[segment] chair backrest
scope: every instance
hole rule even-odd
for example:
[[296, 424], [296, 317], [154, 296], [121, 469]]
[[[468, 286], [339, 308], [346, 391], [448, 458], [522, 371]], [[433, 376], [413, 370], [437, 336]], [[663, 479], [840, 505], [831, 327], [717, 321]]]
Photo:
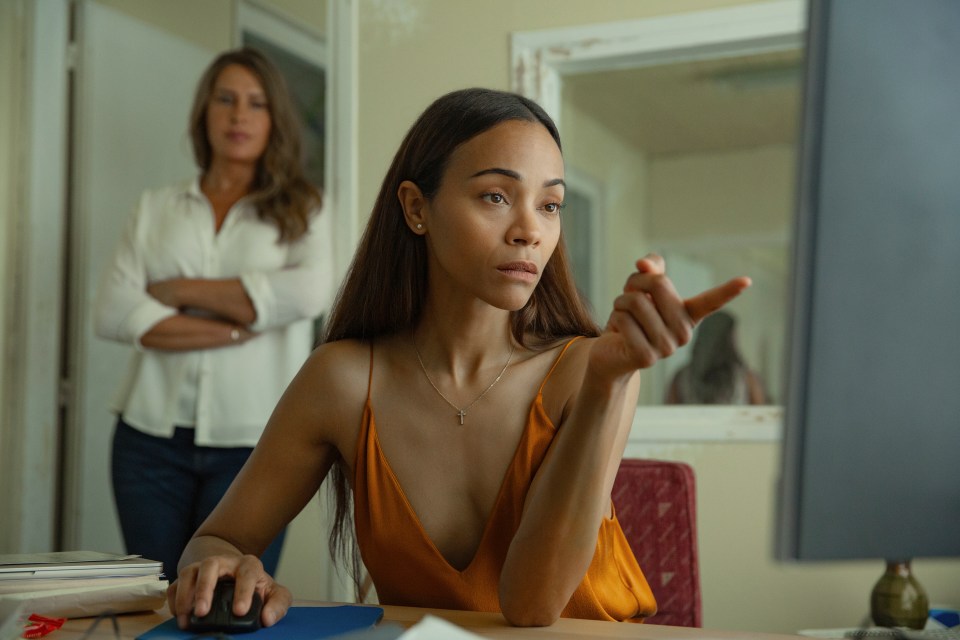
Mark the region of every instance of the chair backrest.
[[692, 468], [686, 463], [643, 459], [623, 459], [615, 480], [612, 496], [619, 522], [657, 600], [658, 610], [646, 623], [692, 627], [701, 627], [702, 621], [696, 526], [695, 480]]

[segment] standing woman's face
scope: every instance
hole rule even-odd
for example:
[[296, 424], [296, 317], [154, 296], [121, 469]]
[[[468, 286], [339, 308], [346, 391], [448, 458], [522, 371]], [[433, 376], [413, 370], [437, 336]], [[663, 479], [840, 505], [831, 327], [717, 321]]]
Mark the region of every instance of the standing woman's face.
[[212, 162], [244, 163], [255, 164], [263, 154], [268, 144], [272, 124], [267, 97], [257, 76], [242, 65], [234, 64], [224, 68], [216, 79], [206, 111], [207, 134], [212, 150]]

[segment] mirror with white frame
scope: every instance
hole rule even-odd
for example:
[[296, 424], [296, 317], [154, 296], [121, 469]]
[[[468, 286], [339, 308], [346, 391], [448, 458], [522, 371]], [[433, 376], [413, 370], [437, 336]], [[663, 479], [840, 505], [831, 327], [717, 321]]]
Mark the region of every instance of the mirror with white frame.
[[[609, 309], [634, 261], [650, 251], [665, 256], [669, 275], [682, 295], [690, 295], [736, 275], [749, 275], [754, 286], [727, 307], [735, 319], [738, 351], [765, 388], [761, 405], [781, 403], [790, 245], [795, 184], [795, 151], [800, 117], [803, 3], [784, 2], [623, 23], [515, 34], [513, 46], [515, 89], [540, 101], [557, 120], [563, 137], [569, 189], [564, 224], [579, 285], [597, 310]], [[646, 372], [639, 402], [643, 406], [664, 404], [673, 375], [691, 360], [692, 343]]]

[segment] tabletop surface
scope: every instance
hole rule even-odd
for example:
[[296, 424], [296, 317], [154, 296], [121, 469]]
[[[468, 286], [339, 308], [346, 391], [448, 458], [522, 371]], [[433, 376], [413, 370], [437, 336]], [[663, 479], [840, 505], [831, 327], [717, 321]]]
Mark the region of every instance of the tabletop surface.
[[[378, 605], [384, 609], [384, 620], [409, 627], [428, 614], [442, 618], [484, 638], [516, 639], [537, 638], [544, 640], [575, 640], [589, 638], [630, 638], [651, 640], [666, 639], [708, 639], [725, 640], [729, 639], [762, 640], [792, 639], [797, 640], [798, 636], [770, 634], [754, 632], [727, 631], [645, 624], [618, 623], [564, 618], [548, 627], [519, 628], [509, 625], [500, 614], [490, 613]], [[169, 618], [169, 611], [163, 611], [117, 615], [121, 638], [129, 640]], [[94, 618], [71, 619], [59, 630], [46, 637], [50, 640], [75, 640], [84, 635]], [[111, 640], [116, 636], [109, 621], [103, 619], [88, 639], [93, 640]], [[323, 606], [323, 603], [295, 602], [300, 606], [312, 605]]]

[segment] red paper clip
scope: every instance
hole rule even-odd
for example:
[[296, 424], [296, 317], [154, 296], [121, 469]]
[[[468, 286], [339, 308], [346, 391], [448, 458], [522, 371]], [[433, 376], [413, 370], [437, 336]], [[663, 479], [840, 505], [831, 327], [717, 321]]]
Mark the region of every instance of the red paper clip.
[[26, 627], [21, 637], [29, 639], [42, 637], [52, 632], [61, 628], [67, 619], [65, 618], [52, 618], [36, 614], [29, 615], [28, 621], [32, 623]]

